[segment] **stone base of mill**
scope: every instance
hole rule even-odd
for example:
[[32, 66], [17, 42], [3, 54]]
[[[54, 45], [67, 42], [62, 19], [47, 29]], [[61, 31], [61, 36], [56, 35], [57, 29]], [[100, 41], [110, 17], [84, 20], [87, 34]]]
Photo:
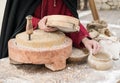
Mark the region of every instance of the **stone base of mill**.
[[9, 40], [8, 45], [9, 53], [9, 57], [11, 60], [10, 62], [13, 64], [45, 64], [45, 66], [53, 71], [60, 70], [64, 69], [66, 66], [66, 59], [68, 59], [72, 52], [72, 40], [68, 38], [66, 38], [65, 42], [61, 45], [55, 47], [49, 48], [36, 48], [36, 49], [25, 47], [26, 46], [17, 45], [15, 39], [13, 39]]

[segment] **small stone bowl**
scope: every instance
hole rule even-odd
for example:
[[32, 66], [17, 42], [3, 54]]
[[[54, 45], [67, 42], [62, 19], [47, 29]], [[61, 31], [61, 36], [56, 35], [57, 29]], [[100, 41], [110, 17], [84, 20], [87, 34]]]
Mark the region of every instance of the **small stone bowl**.
[[111, 68], [113, 64], [112, 60], [108, 54], [104, 52], [100, 52], [94, 55], [91, 53], [90, 54], [88, 57], [88, 64], [93, 68], [99, 70], [107, 70]]

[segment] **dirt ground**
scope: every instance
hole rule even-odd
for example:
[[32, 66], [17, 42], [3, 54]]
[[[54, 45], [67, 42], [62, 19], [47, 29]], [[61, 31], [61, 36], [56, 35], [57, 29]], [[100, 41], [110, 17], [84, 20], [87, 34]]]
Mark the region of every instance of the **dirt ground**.
[[114, 61], [113, 69], [112, 67], [110, 70], [104, 71], [99, 71], [89, 67], [89, 66], [86, 62], [82, 64], [78, 63], [67, 63], [67, 67], [63, 70], [54, 72], [46, 68], [42, 65], [13, 65], [9, 63], [9, 59], [7, 58], [5, 58], [0, 60], [0, 83], [32, 83], [118, 83], [116, 82], [120, 80], [120, 64], [119, 66], [120, 60]]

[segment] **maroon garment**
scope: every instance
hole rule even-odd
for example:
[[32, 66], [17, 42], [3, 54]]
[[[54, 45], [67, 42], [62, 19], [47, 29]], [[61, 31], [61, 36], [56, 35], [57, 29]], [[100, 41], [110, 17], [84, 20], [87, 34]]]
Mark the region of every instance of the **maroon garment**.
[[[45, 16], [50, 15], [64, 15], [73, 16], [71, 12], [68, 8], [64, 3], [63, 0], [56, 0], [56, 4], [54, 1], [55, 0], [48, 0], [50, 1], [46, 0], [42, 0], [42, 2], [36, 9], [35, 14], [34, 12], [34, 16], [32, 20], [32, 22], [35, 30], [35, 28], [36, 28], [39, 21], [39, 20]], [[73, 43], [73, 45], [76, 47], [80, 47], [78, 48], [82, 47], [83, 47], [83, 46], [82, 42], [81, 42], [83, 38], [90, 36], [89, 35], [87, 31], [81, 23], [80, 25], [80, 31], [79, 32], [67, 33], [65, 34], [68, 36], [72, 39]], [[54, 6], [55, 5], [57, 6]]]

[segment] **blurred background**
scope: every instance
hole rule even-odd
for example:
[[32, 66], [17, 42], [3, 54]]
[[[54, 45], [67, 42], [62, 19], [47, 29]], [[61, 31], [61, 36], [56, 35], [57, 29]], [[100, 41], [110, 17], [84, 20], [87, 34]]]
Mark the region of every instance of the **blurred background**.
[[[119, 11], [120, 7], [120, 0], [94, 0], [96, 4], [97, 8], [97, 9], [104, 10], [110, 10], [115, 9], [113, 10], [118, 9]], [[88, 1], [90, 0], [77, 0], [78, 5], [78, 9], [83, 10], [87, 10], [87, 7], [89, 10], [89, 6]]]
[[[115, 33], [116, 36], [120, 38], [119, 34], [120, 32], [120, 0], [94, 0], [95, 2], [98, 13], [100, 20], [103, 20], [107, 22], [108, 26], [113, 33]], [[86, 26], [86, 24], [91, 22], [92, 21], [93, 21], [92, 13], [91, 12], [88, 1], [90, 0], [77, 0], [78, 4], [77, 9], [78, 7], [78, 12], [80, 20], [81, 23], [85, 25], [83, 26]]]

